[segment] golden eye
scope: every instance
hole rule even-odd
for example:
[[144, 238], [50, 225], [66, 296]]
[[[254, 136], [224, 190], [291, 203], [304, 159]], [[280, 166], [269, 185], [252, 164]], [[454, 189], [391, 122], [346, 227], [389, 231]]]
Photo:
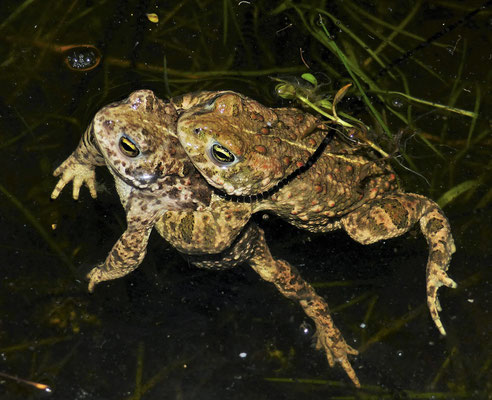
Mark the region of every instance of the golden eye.
[[133, 141], [127, 137], [123, 135], [120, 139], [119, 143], [119, 147], [123, 154], [127, 156], [132, 158], [137, 157], [140, 153], [140, 151]]
[[233, 163], [236, 159], [235, 155], [229, 150], [225, 147], [218, 143], [214, 143], [211, 148], [211, 154], [214, 159], [219, 163], [224, 164], [228, 164]]

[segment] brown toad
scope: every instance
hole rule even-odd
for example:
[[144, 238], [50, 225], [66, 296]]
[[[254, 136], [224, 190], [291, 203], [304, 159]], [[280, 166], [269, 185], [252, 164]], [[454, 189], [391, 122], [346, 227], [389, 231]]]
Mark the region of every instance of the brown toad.
[[155, 223], [166, 210], [180, 208], [193, 210], [209, 205], [211, 193], [209, 189], [186, 156], [175, 136], [167, 133], [169, 129], [175, 130], [177, 114], [173, 105], [164, 103], [149, 91], [142, 90], [133, 93], [125, 100], [108, 105], [98, 112], [86, 130], [76, 150], [54, 171], [54, 175], [61, 177], [51, 195], [51, 199], [56, 199], [65, 185], [73, 180], [73, 198], [78, 199], [80, 188], [83, 184], [87, 185], [93, 198], [97, 197], [95, 185], [95, 166], [107, 166], [114, 178], [119, 197], [125, 209], [127, 221], [127, 229], [113, 247], [105, 262], [93, 271], [89, 290], [93, 291], [95, 276], [100, 273], [107, 279], [114, 279], [125, 275], [138, 267], [145, 255], [148, 238]]
[[[427, 301], [431, 316], [440, 332], [446, 335], [438, 314], [441, 309], [437, 296], [438, 287], [443, 286], [454, 288], [458, 285], [445, 274], [455, 247], [448, 220], [435, 202], [421, 195], [403, 192], [399, 187], [395, 173], [387, 162], [358, 144], [348, 144], [335, 134], [315, 162], [309, 158], [329, 136], [330, 127], [313, 116], [294, 109], [271, 109], [235, 92], [220, 92], [180, 115], [178, 122], [178, 138], [193, 162], [210, 184], [226, 192], [233, 201], [252, 201], [253, 211], [268, 210], [280, 216], [296, 226], [314, 232], [324, 232], [342, 228], [359, 243], [368, 244], [402, 235], [418, 222], [429, 246], [429, 256], [427, 264]], [[300, 168], [307, 162], [313, 163], [302, 174], [296, 174], [296, 168]]]
[[[150, 230], [154, 227], [168, 241], [195, 265], [207, 268], [222, 268], [248, 263], [265, 279], [275, 284], [279, 291], [287, 297], [298, 301], [317, 326], [318, 347], [325, 350], [331, 365], [336, 361], [340, 363], [355, 384], [359, 386], [359, 382], [348, 360], [348, 354], [357, 354], [355, 350], [346, 344], [342, 336], [333, 323], [326, 303], [288, 262], [273, 259], [261, 229], [249, 220], [253, 210], [251, 204], [229, 202], [213, 193], [203, 180], [197, 180], [197, 171], [193, 170], [191, 161], [184, 156], [182, 147], [175, 148], [176, 139], [174, 132], [176, 126], [172, 104], [165, 104], [148, 91], [139, 91], [130, 95], [128, 99], [103, 108], [95, 117], [74, 153], [53, 173], [61, 178], [51, 196], [55, 199], [67, 182], [74, 181], [73, 197], [77, 199], [81, 185], [86, 184], [95, 198], [95, 166], [106, 165], [114, 176], [119, 193], [127, 213], [128, 227], [103, 263], [95, 267], [88, 275], [90, 292], [100, 282], [124, 276], [136, 268], [142, 260]], [[177, 98], [174, 103], [180, 110], [189, 108], [212, 97], [216, 93], [202, 93]], [[164, 161], [159, 160], [146, 150], [152, 148]], [[172, 158], [180, 168], [162, 167], [173, 164]], [[195, 192], [193, 199], [188, 196], [189, 191]], [[152, 147], [159, 142], [159, 148]]]
[[[324, 350], [331, 365], [338, 361], [355, 384], [360, 384], [348, 360], [348, 354], [357, 354], [355, 350], [346, 344], [340, 332], [334, 325], [326, 303], [288, 262], [274, 259], [269, 251], [262, 231], [248, 219], [255, 210], [274, 208], [280, 202], [269, 199], [255, 203], [238, 203], [225, 200], [211, 191], [191, 168], [191, 161], [183, 156], [183, 150], [175, 147], [175, 125], [173, 105], [181, 111], [199, 104], [199, 108], [213, 104], [218, 93], [207, 93], [195, 94], [174, 99], [173, 104], [164, 104], [149, 91], [140, 91], [131, 95], [129, 99], [97, 114], [76, 151], [55, 173], [63, 175], [52, 196], [56, 197], [60, 191], [70, 180], [74, 179], [74, 197], [78, 197], [78, 190], [83, 182], [87, 183], [94, 197], [94, 166], [106, 164], [114, 175], [122, 202], [129, 213], [127, 230], [117, 243], [104, 263], [93, 269], [89, 275], [91, 291], [99, 282], [124, 276], [137, 267], [143, 258], [148, 235], [153, 225], [160, 234], [197, 266], [221, 268], [248, 263], [266, 280], [274, 283], [281, 293], [290, 298], [298, 301], [315, 323], [318, 337], [317, 347]], [[286, 111], [284, 121], [291, 131], [326, 134], [324, 127], [318, 128], [318, 121], [308, 114], [303, 114], [296, 110]], [[111, 157], [127, 162], [134, 152], [133, 146], [143, 155], [132, 164], [136, 167], [113, 171], [114, 166]], [[153, 148], [162, 158], [165, 165], [172, 165], [172, 158], [182, 169], [164, 168], [150, 152], [142, 151], [147, 141], [160, 144], [160, 148]], [[313, 230], [325, 230], [339, 228], [340, 222], [332, 218], [330, 223], [321, 223], [322, 229], [311, 227], [304, 222], [299, 226]], [[310, 146], [296, 161], [292, 170], [307, 162], [315, 147]], [[148, 184], [149, 171], [158, 176], [163, 185]], [[138, 199], [139, 208], [132, 207], [133, 201], [128, 199]], [[147, 201], [151, 205], [150, 213], [143, 207]], [[289, 217], [286, 211], [283, 215], [293, 221], [302, 219]], [[144, 131], [148, 134], [143, 135], [141, 143], [136, 140]], [[162, 113], [174, 116], [162, 120]], [[101, 143], [110, 148], [111, 152], [104, 150]], [[307, 123], [303, 125], [299, 115], [306, 119]], [[287, 193], [279, 190], [274, 197]], [[189, 192], [195, 201], [190, 204]], [[184, 190], [185, 196], [175, 197]], [[288, 188], [295, 182], [290, 182], [284, 189]], [[109, 129], [116, 124], [119, 128]], [[258, 113], [259, 120], [264, 117]]]

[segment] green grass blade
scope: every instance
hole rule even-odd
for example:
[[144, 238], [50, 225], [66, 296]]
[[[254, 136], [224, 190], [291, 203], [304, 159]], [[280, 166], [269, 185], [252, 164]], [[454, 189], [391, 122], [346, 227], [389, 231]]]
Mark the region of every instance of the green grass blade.
[[482, 184], [481, 179], [476, 179], [472, 180], [468, 180], [461, 183], [457, 185], [450, 189], [441, 196], [437, 201], [437, 202], [441, 208], [445, 207], [446, 205], [450, 203], [459, 196], [467, 191], [472, 190], [476, 188]]
[[36, 0], [27, 0], [18, 7], [6, 18], [4, 20], [0, 25], [0, 30], [1, 30], [17, 17], [20, 14]]
[[470, 124], [469, 132], [468, 133], [466, 147], [469, 148], [471, 144], [474, 129], [475, 129], [478, 113], [480, 107], [481, 99], [481, 92], [480, 85], [476, 84], [475, 104], [474, 111], [474, 115]]
[[[395, 91], [378, 91], [377, 93], [393, 94], [404, 97], [409, 100], [436, 108], [455, 113], [475, 119], [476, 119], [478, 115], [476, 111], [469, 111], [446, 105], [421, 99], [401, 92]], [[477, 102], [474, 107], [477, 108]]]

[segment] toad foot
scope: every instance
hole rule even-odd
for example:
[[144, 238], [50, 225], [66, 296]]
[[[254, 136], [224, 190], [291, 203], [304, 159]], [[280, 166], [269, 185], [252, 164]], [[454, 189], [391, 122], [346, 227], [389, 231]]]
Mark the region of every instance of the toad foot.
[[97, 197], [95, 182], [95, 168], [91, 165], [79, 163], [77, 159], [72, 155], [63, 162], [52, 174], [56, 177], [60, 176], [59, 180], [51, 194], [51, 199], [56, 199], [64, 187], [71, 181], [73, 181], [73, 191], [72, 196], [74, 200], [78, 199], [81, 186], [85, 184], [88, 188], [93, 199]]
[[448, 276], [442, 269], [435, 265], [433, 265], [428, 272], [427, 281], [427, 302], [430, 313], [433, 320], [437, 328], [442, 335], [445, 336], [446, 332], [441, 321], [439, 316], [439, 312], [442, 311], [437, 295], [438, 287], [444, 286], [452, 288], [457, 288], [457, 284], [450, 278]]
[[346, 344], [346, 343], [338, 329], [332, 325], [330, 326], [324, 326], [316, 323], [317, 328], [316, 337], [317, 335], [316, 349], [325, 351], [328, 362], [330, 367], [334, 367], [335, 363], [339, 363], [356, 387], [360, 388], [360, 382], [348, 358], [348, 355], [357, 355], [359, 354], [357, 350]]
[[89, 293], [93, 293], [94, 291], [95, 286], [99, 283], [105, 280], [104, 277], [104, 272], [101, 268], [103, 264], [99, 264], [99, 265], [93, 268], [86, 276], [86, 277], [89, 281], [88, 288]]

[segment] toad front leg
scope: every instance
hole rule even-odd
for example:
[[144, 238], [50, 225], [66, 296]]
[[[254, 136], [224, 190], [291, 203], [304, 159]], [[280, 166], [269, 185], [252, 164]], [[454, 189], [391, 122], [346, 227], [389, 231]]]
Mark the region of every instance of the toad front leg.
[[288, 298], [298, 301], [306, 313], [315, 323], [317, 340], [316, 348], [325, 351], [330, 366], [333, 367], [336, 362], [340, 363], [345, 372], [356, 386], [361, 387], [358, 378], [348, 359], [348, 355], [357, 355], [358, 351], [354, 349], [346, 343], [342, 335], [332, 320], [326, 301], [316, 293], [312, 286], [304, 280], [296, 269], [283, 260], [275, 260], [272, 256], [267, 245], [262, 231], [260, 229], [260, 235], [255, 249], [254, 256], [248, 261], [253, 269], [265, 280], [273, 283], [282, 294]]
[[98, 148], [94, 145], [93, 134], [93, 124], [92, 122], [86, 130], [74, 152], [53, 172], [53, 176], [60, 177], [51, 195], [51, 199], [56, 199], [64, 187], [71, 181], [73, 181], [73, 190], [72, 197], [76, 200], [78, 199], [81, 186], [84, 184], [89, 188], [90, 193], [93, 198], [97, 197], [95, 182], [95, 167], [105, 165], [104, 159]]
[[439, 317], [440, 306], [437, 296], [438, 289], [442, 286], [456, 288], [457, 284], [446, 274], [452, 254], [456, 251], [448, 220], [436, 203], [421, 195], [406, 193], [395, 193], [368, 202], [353, 212], [342, 218], [342, 226], [353, 239], [363, 244], [368, 244], [390, 238], [399, 236], [407, 232], [418, 220], [429, 247], [429, 254], [426, 273], [427, 277], [427, 303], [433, 320], [442, 335], [447, 335]]
[[153, 210], [149, 202], [140, 202], [138, 198], [130, 197], [127, 206], [127, 228], [112, 248], [105, 261], [92, 269], [87, 276], [89, 280], [88, 291], [93, 292], [96, 284], [105, 281], [116, 279], [125, 276], [137, 268], [141, 263], [145, 256], [149, 237], [156, 220], [161, 215]]

